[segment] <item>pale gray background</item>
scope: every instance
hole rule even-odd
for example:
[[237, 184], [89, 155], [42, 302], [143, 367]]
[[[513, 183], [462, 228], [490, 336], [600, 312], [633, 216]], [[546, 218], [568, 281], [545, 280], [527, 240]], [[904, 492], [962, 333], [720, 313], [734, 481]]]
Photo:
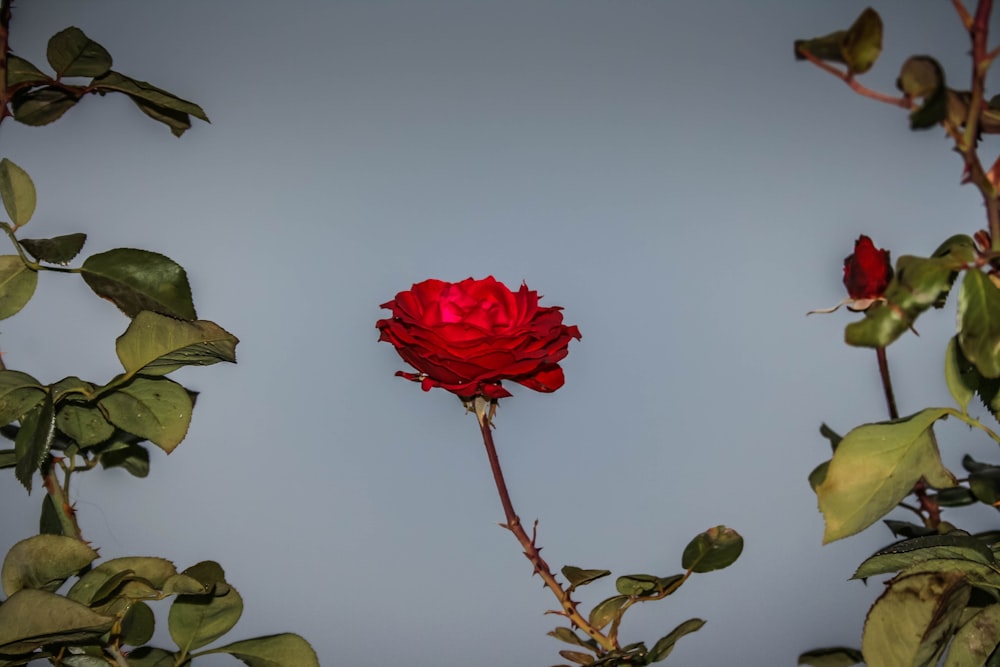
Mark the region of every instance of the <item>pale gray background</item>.
[[[865, 2], [584, 0], [87, 3], [65, 0], [17, 5], [11, 39], [17, 53], [43, 66], [46, 39], [73, 24], [111, 51], [116, 69], [201, 103], [212, 120], [177, 140], [119, 96], [87, 99], [49, 128], [2, 124], [2, 152], [34, 176], [40, 203], [26, 237], [87, 231], [85, 255], [125, 245], [164, 252], [188, 268], [199, 312], [240, 336], [239, 365], [184, 371], [175, 377], [202, 392], [188, 438], [169, 458], [157, 451], [145, 481], [116, 470], [79, 475], [73, 491], [85, 535], [106, 557], [159, 554], [184, 567], [202, 559], [218, 559], [245, 598], [246, 612], [231, 638], [291, 630], [312, 640], [324, 665], [554, 665], [562, 644], [544, 635], [559, 619], [541, 613], [554, 606], [509, 534], [495, 526], [502, 516], [474, 419], [445, 391], [424, 392], [392, 374], [404, 366], [390, 346], [376, 343], [380, 303], [428, 276], [451, 280], [492, 274], [514, 287], [524, 280], [584, 333], [564, 363], [568, 384], [550, 396], [519, 389], [500, 406], [496, 436], [516, 508], [527, 522], [540, 517], [539, 540], [550, 563], [669, 575], [680, 570], [680, 551], [694, 534], [722, 522], [746, 536], [744, 557], [730, 570], [695, 577], [672, 598], [628, 613], [622, 639], [651, 641], [690, 616], [707, 618], [704, 630], [679, 642], [670, 665], [793, 665], [800, 650], [859, 640], [863, 614], [882, 585], [845, 582], [858, 562], [891, 538], [883, 527], [822, 548], [822, 522], [805, 476], [829, 451], [816, 429], [823, 420], [840, 431], [886, 416], [872, 352], [841, 344], [849, 312], [806, 318], [805, 312], [842, 299], [841, 264], [860, 232], [897, 255], [929, 253], [947, 236], [985, 225], [977, 193], [958, 184], [961, 166], [939, 129], [911, 134], [904, 111], [856, 96], [837, 80], [792, 56], [792, 41], [849, 25]], [[74, 277], [43, 273], [36, 297], [20, 315], [0, 324], [0, 346], [7, 364], [49, 382], [71, 374], [103, 383], [119, 370], [113, 343], [128, 321]], [[929, 51], [942, 61], [957, 87], [968, 82], [967, 41], [949, 2], [877, 2], [888, 28], [882, 62], [863, 81], [889, 93], [904, 57]], [[902, 412], [950, 402], [940, 374], [944, 344], [954, 327], [952, 303], [889, 351]], [[1, 489], [0, 550], [35, 532], [41, 493], [26, 496], [9, 471]], [[950, 422], [938, 431], [950, 464], [964, 451], [996, 462], [995, 447]], [[610, 579], [583, 593], [588, 604], [611, 593]]]

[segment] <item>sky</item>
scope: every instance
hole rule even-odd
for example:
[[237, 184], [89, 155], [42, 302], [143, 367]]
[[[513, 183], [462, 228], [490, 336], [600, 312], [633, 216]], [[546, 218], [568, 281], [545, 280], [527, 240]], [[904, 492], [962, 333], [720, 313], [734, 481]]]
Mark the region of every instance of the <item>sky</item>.
[[[382, 304], [417, 281], [492, 276], [514, 287], [524, 281], [582, 331], [564, 362], [566, 386], [549, 395], [514, 386], [497, 413], [495, 437], [514, 505], [524, 522], [539, 520], [538, 539], [550, 564], [667, 575], [679, 572], [682, 548], [700, 531], [724, 523], [745, 536], [745, 552], [731, 569], [695, 576], [670, 598], [628, 612], [621, 639], [652, 642], [688, 617], [707, 619], [704, 629], [681, 640], [666, 665], [792, 665], [800, 652], [825, 645], [859, 646], [863, 617], [882, 585], [847, 581], [857, 564], [892, 538], [883, 526], [828, 546], [807, 474], [830, 453], [819, 424], [843, 431], [887, 417], [873, 351], [844, 346], [842, 328], [858, 314], [804, 315], [842, 300], [842, 263], [860, 233], [894, 254], [929, 254], [947, 237], [986, 226], [982, 207], [940, 129], [911, 133], [903, 110], [857, 96], [836, 79], [793, 57], [792, 41], [849, 26], [864, 2], [601, 0], [403, 0], [161, 3], [48, 1], [15, 5], [10, 41], [16, 53], [43, 67], [47, 37], [72, 24], [111, 51], [117, 70], [199, 103], [211, 118], [178, 139], [118, 96], [88, 98], [48, 128], [2, 123], [0, 152], [31, 173], [38, 191], [38, 209], [23, 235], [37, 239], [84, 230], [87, 255], [122, 246], [166, 253], [188, 270], [198, 312], [239, 336], [238, 365], [185, 369], [173, 377], [201, 393], [187, 439], [169, 456], [154, 450], [148, 479], [113, 470], [76, 475], [72, 489], [84, 535], [107, 557], [157, 554], [185, 567], [207, 558], [221, 563], [246, 607], [229, 640], [293, 630], [311, 641], [324, 665], [552, 665], [565, 645], [545, 635], [559, 620], [542, 612], [555, 606], [506, 530], [476, 422], [452, 395], [392, 376], [406, 366], [374, 328]], [[128, 320], [74, 277], [49, 273], [24, 311], [0, 325], [4, 363], [50, 383], [70, 374], [104, 383], [120, 370], [113, 346]], [[900, 65], [912, 53], [936, 56], [957, 88], [968, 80], [967, 39], [949, 2], [875, 1], [887, 27], [882, 59], [862, 81], [890, 93]], [[954, 330], [954, 301], [888, 350], [901, 413], [952, 403], [942, 379], [944, 345]], [[24, 490], [7, 470], [0, 488], [0, 552], [35, 532], [42, 495]], [[963, 452], [996, 463], [994, 446], [952, 422], [937, 430], [945, 462], [956, 468]], [[964, 525], [995, 526], [996, 516], [984, 509], [954, 515]], [[580, 591], [585, 607], [614, 593], [610, 579]]]

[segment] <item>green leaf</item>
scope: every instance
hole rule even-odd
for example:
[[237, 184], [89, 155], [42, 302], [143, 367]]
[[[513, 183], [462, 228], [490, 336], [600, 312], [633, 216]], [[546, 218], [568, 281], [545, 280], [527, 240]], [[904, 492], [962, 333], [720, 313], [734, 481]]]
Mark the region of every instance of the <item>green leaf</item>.
[[901, 570], [915, 563], [935, 559], [948, 559], [969, 561], [994, 566], [996, 561], [991, 549], [975, 537], [957, 534], [933, 535], [906, 540], [880, 550], [864, 561], [855, 572], [851, 579], [865, 579], [872, 576]]
[[51, 394], [46, 392], [40, 405], [27, 414], [21, 421], [21, 427], [15, 440], [15, 449], [18, 453], [18, 462], [15, 469], [15, 476], [30, 493], [31, 489], [33, 476], [43, 463], [48, 455], [55, 433], [55, 422], [54, 409]]
[[822, 60], [844, 63], [853, 74], [860, 74], [869, 70], [877, 59], [881, 51], [883, 26], [880, 16], [872, 8], [866, 8], [848, 30], [839, 30], [821, 37], [805, 40], [796, 40], [795, 45], [796, 59], [803, 59], [802, 52], [807, 52]]
[[144, 310], [135, 316], [125, 333], [116, 340], [116, 352], [126, 372], [133, 373], [141, 371], [146, 375], [163, 375], [186, 365], [209, 365], [224, 361], [236, 363], [235, 348], [239, 340], [213, 322], [201, 320], [192, 322], [183, 321]]
[[60, 265], [65, 265], [75, 258], [81, 250], [86, 240], [86, 233], [74, 233], [46, 239], [19, 239], [20, 246], [37, 260]]
[[82, 576], [67, 593], [68, 598], [87, 605], [102, 601], [104, 595], [110, 595], [111, 591], [106, 590], [110, 582], [113, 590], [126, 579], [141, 579], [157, 590], [161, 590], [169, 578], [178, 573], [173, 563], [165, 559], [156, 557], [124, 557], [106, 561]]
[[216, 561], [202, 561], [185, 569], [182, 574], [198, 581], [203, 585], [206, 591], [216, 595], [224, 594], [228, 589], [228, 585], [226, 582], [223, 568]]
[[897, 88], [910, 98], [924, 98], [922, 105], [910, 114], [910, 129], [925, 129], [935, 126], [948, 116], [948, 92], [945, 82], [944, 71], [936, 60], [928, 56], [912, 56], [902, 65], [897, 82]]
[[991, 590], [995, 592], [1000, 592], [1000, 574], [995, 565], [989, 565], [970, 560], [956, 559], [933, 559], [914, 563], [900, 572], [898, 577], [922, 574], [960, 573], [966, 580], [971, 585], [984, 590]]
[[228, 632], [237, 622], [242, 614], [243, 604], [242, 599], [235, 588], [230, 587], [226, 594], [217, 596], [195, 595], [181, 595], [176, 598], [169, 609], [168, 624], [170, 636], [179, 648], [189, 651], [209, 644]]
[[944, 489], [933, 495], [932, 497], [940, 507], [955, 507], [971, 505], [978, 500], [970, 489], [960, 486], [955, 487]]
[[7, 89], [24, 84], [35, 84], [51, 82], [51, 78], [39, 70], [30, 62], [13, 54], [8, 54], [7, 59]]
[[616, 581], [616, 588], [620, 594], [631, 596], [640, 596], [655, 592], [659, 587], [660, 578], [653, 575], [639, 574], [620, 576]]
[[578, 587], [586, 585], [611, 574], [610, 570], [592, 569], [582, 569], [578, 567], [566, 565], [560, 570], [570, 584], [569, 593]]
[[0, 319], [6, 319], [21, 311], [32, 297], [36, 288], [38, 280], [37, 271], [31, 269], [16, 255], [0, 255]]
[[891, 581], [887, 589], [877, 600], [868, 614], [862, 638], [862, 650], [866, 663], [872, 667], [912, 667], [918, 665], [935, 665], [958, 625], [963, 610], [968, 602], [971, 589], [961, 573], [928, 573], [897, 577]]
[[209, 123], [207, 115], [198, 105], [178, 97], [149, 83], [133, 79], [112, 70], [105, 75], [95, 79], [92, 83], [98, 91], [114, 91], [127, 94], [145, 114], [167, 124], [178, 137], [190, 124], [190, 120], [180, 120], [189, 115]]
[[251, 667], [319, 667], [319, 661], [314, 651], [307, 641], [299, 635], [291, 633], [283, 633], [235, 642], [203, 653], [228, 653]]
[[11, 595], [0, 607], [0, 654], [16, 655], [26, 653], [45, 645], [60, 642], [73, 643], [95, 639], [111, 628], [114, 619], [97, 613], [85, 606], [58, 595], [46, 591], [24, 588]]
[[978, 387], [978, 375], [973, 364], [966, 359], [957, 341], [957, 336], [949, 340], [945, 355], [945, 378], [949, 391], [963, 413], [968, 415], [968, 405]]
[[124, 248], [119, 248], [87, 257], [81, 268], [82, 277], [96, 294], [111, 301], [129, 317], [135, 317], [138, 313], [147, 310], [186, 320], [197, 320], [186, 273], [181, 266], [164, 255], [143, 250]]
[[721, 525], [710, 529], [698, 535], [685, 547], [682, 557], [682, 568], [700, 573], [726, 568], [737, 560], [743, 549], [743, 538], [733, 529]]
[[979, 667], [987, 664], [987, 660], [995, 650], [1000, 642], [1000, 604], [992, 604], [984, 608], [969, 619], [958, 629], [951, 643], [943, 667]]
[[148, 605], [140, 601], [131, 605], [122, 620], [121, 635], [122, 643], [134, 646], [141, 646], [152, 639], [155, 628], [155, 615]]
[[37, 380], [28, 374], [11, 370], [0, 370], [0, 425], [5, 425], [18, 420], [42, 402], [46, 393]]
[[892, 531], [893, 535], [905, 538], [910, 538], [921, 537], [929, 535], [938, 535], [938, 532], [925, 526], [903, 521], [887, 519], [882, 522]]
[[884, 294], [887, 303], [878, 302], [865, 311], [865, 317], [848, 325], [845, 330], [845, 341], [850, 345], [868, 347], [886, 347], [912, 326], [919, 315], [931, 307], [942, 307], [957, 273], [955, 257], [951, 255], [927, 258], [906, 255], [898, 259], [893, 277]]
[[[130, 652], [128, 656], [128, 662], [130, 667], [176, 667], [173, 653], [161, 648], [143, 646]], [[185, 663], [185, 666], [190, 663]]]
[[618, 595], [606, 599], [597, 604], [591, 611], [589, 615], [589, 622], [596, 630], [600, 630], [609, 624], [620, 612], [623, 605], [630, 599], [625, 595]]
[[883, 27], [882, 21], [878, 13], [869, 7], [865, 9], [848, 30], [841, 45], [843, 59], [852, 73], [859, 74], [867, 72], [874, 64], [881, 52]]
[[47, 54], [48, 62], [59, 77], [98, 77], [107, 73], [112, 64], [112, 57], [100, 44], [90, 39], [77, 27], [68, 27], [55, 35], [48, 41]]
[[0, 469], [5, 468], [13, 467], [16, 465], [17, 459], [16, 451], [12, 449], [7, 450], [0, 450]]
[[54, 535], [38, 535], [18, 542], [10, 549], [4, 559], [0, 575], [0, 579], [4, 593], [9, 596], [23, 588], [41, 589], [50, 592], [55, 592], [67, 578], [77, 573], [98, 557], [97, 552], [78, 539]]
[[665, 636], [658, 640], [649, 653], [648, 658], [648, 664], [664, 660], [672, 651], [677, 641], [683, 636], [699, 630], [705, 623], [704, 619], [692, 618], [682, 623]]
[[976, 500], [992, 506], [997, 506], [1000, 501], [1000, 469], [995, 469], [974, 472], [970, 474], [969, 479], [970, 489]]
[[2, 158], [0, 162], [0, 196], [12, 224], [17, 228], [26, 224], [32, 217], [36, 207], [36, 190], [30, 177], [23, 169], [7, 158]]
[[900, 420], [859, 426], [846, 435], [834, 455], [823, 483], [816, 489], [820, 509], [825, 519], [824, 544], [859, 532], [885, 515], [910, 493], [915, 483], [923, 476], [934, 488], [948, 488], [956, 485], [955, 477], [942, 465], [932, 429], [933, 423], [947, 415], [948, 408], [929, 408]]
[[980, 374], [987, 378], [1000, 378], [1000, 291], [986, 275], [979, 271], [969, 270], [965, 275], [958, 301], [959, 332], [957, 337], [961, 350], [965, 356], [976, 368]]
[[121, 467], [134, 476], [140, 478], [145, 478], [149, 472], [149, 451], [144, 447], [136, 443], [118, 442], [100, 453], [99, 459], [103, 468]]
[[829, 441], [832, 451], [835, 451], [843, 437], [834, 431], [826, 424], [822, 423], [819, 430], [820, 434]]
[[44, 126], [58, 119], [79, 101], [78, 95], [61, 87], [46, 86], [41, 88], [19, 90], [14, 94], [11, 104], [14, 119], [23, 124], [30, 126]]
[[809, 484], [813, 491], [816, 492], [817, 488], [822, 484], [826, 477], [830, 462], [831, 461], [824, 461], [824, 462], [815, 467], [808, 477]]
[[570, 650], [561, 650], [558, 652], [561, 657], [581, 665], [589, 665], [595, 661], [595, 657], [592, 655]]
[[106, 441], [114, 435], [115, 429], [104, 417], [100, 410], [89, 404], [73, 402], [64, 402], [59, 408], [56, 415], [56, 426], [64, 434], [83, 448], [90, 447]]
[[563, 627], [558, 627], [546, 634], [564, 642], [592, 650], [594, 646], [593, 640], [585, 640], [579, 637], [574, 631], [569, 628]]
[[845, 647], [830, 647], [811, 650], [799, 655], [798, 665], [807, 665], [811, 667], [849, 667], [863, 662], [863, 656], [859, 650]]
[[190, 423], [193, 405], [188, 392], [180, 385], [166, 378], [152, 378], [137, 376], [126, 385], [104, 396], [98, 404], [110, 422], [125, 431], [150, 441], [169, 453], [185, 438]]

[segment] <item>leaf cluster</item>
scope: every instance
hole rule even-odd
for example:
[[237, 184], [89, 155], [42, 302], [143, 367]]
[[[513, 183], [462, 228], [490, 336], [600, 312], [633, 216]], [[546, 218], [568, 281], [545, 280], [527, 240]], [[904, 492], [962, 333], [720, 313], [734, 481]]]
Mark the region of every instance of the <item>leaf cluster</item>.
[[[69, 27], [53, 36], [47, 46], [47, 61], [55, 74], [49, 76], [28, 61], [14, 54], [8, 54], [6, 77], [7, 96], [10, 100], [10, 114], [19, 122], [33, 126], [43, 126], [55, 121], [87, 95], [124, 94], [147, 116], [167, 126], [175, 136], [180, 136], [191, 127], [191, 116], [207, 122], [208, 118], [201, 107], [144, 81], [134, 79], [112, 69], [113, 61], [108, 51], [78, 28]], [[91, 79], [86, 83], [72, 83], [68, 80]]]
[[[242, 615], [243, 601], [236, 589], [226, 580], [223, 569], [215, 562], [205, 560], [179, 572], [171, 561], [154, 557], [126, 557], [109, 560], [93, 567], [98, 553], [81, 541], [69, 537], [43, 534], [20, 541], [10, 549], [0, 570], [0, 582], [7, 598], [0, 606], [0, 666], [25, 665], [34, 660], [51, 659], [67, 665], [105, 665], [107, 656], [125, 656], [132, 667], [147, 667], [191, 664], [196, 657], [216, 653], [227, 653], [249, 665], [261, 667], [306, 667], [320, 664], [310, 645], [300, 636], [290, 633], [253, 638], [213, 648], [204, 648], [230, 632]], [[148, 645], [155, 631], [154, 604], [170, 598], [167, 620], [169, 634], [177, 648], [169, 649]], [[64, 595], [58, 592], [71, 578], [75, 578]]]
[[[634, 574], [619, 576], [615, 583], [617, 593], [594, 605], [587, 620], [592, 628], [599, 631], [610, 626], [609, 636], [616, 640], [622, 619], [627, 610], [638, 603], [664, 599], [672, 594], [694, 573], [703, 573], [726, 568], [737, 560], [743, 549], [743, 538], [734, 530], [725, 526], [717, 526], [697, 535], [684, 549], [680, 565], [686, 572], [664, 576], [645, 574]], [[705, 623], [703, 619], [693, 618], [680, 624], [649, 647], [642, 641], [609, 651], [603, 650], [598, 642], [566, 627], [557, 627], [548, 635], [575, 646], [575, 650], [560, 650], [559, 655], [577, 665], [634, 666], [649, 665], [666, 659], [680, 638], [700, 629]], [[610, 575], [611, 571], [603, 569], [585, 569], [567, 565], [560, 570], [569, 583], [567, 594]]]

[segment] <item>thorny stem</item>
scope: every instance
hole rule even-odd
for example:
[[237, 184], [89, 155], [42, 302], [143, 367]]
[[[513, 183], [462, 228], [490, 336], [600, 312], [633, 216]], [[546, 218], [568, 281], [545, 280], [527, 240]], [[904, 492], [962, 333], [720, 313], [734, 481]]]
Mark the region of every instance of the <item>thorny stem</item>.
[[[922, 478], [914, 485], [913, 492], [919, 503], [919, 509], [908, 505], [900, 504], [921, 516], [928, 528], [936, 529], [940, 523], [940, 509], [936, 500], [928, 495], [926, 483]], [[892, 386], [885, 347], [876, 348], [879, 370], [881, 380], [890, 418], [894, 420], [899, 419], [899, 415]]]
[[859, 83], [851, 72], [833, 67], [804, 49], [799, 48], [796, 52], [811, 63], [845, 82], [854, 91], [859, 94], [881, 102], [908, 109], [913, 107], [913, 101], [905, 97], [896, 97], [884, 94], [869, 88]]
[[603, 634], [591, 625], [578, 611], [577, 604], [559, 582], [540, 553], [541, 548], [536, 545], [534, 537], [529, 537], [523, 527], [513, 507], [504, 479], [493, 440], [490, 419], [484, 412], [477, 411], [477, 416], [490, 465], [504, 512], [506, 523], [500, 525], [513, 533], [524, 550], [524, 554], [533, 565], [535, 573], [539, 574], [545, 584], [553, 593], [563, 609], [558, 613], [566, 617], [571, 623], [579, 628], [606, 650], [610, 651], [618, 648], [617, 641]]

